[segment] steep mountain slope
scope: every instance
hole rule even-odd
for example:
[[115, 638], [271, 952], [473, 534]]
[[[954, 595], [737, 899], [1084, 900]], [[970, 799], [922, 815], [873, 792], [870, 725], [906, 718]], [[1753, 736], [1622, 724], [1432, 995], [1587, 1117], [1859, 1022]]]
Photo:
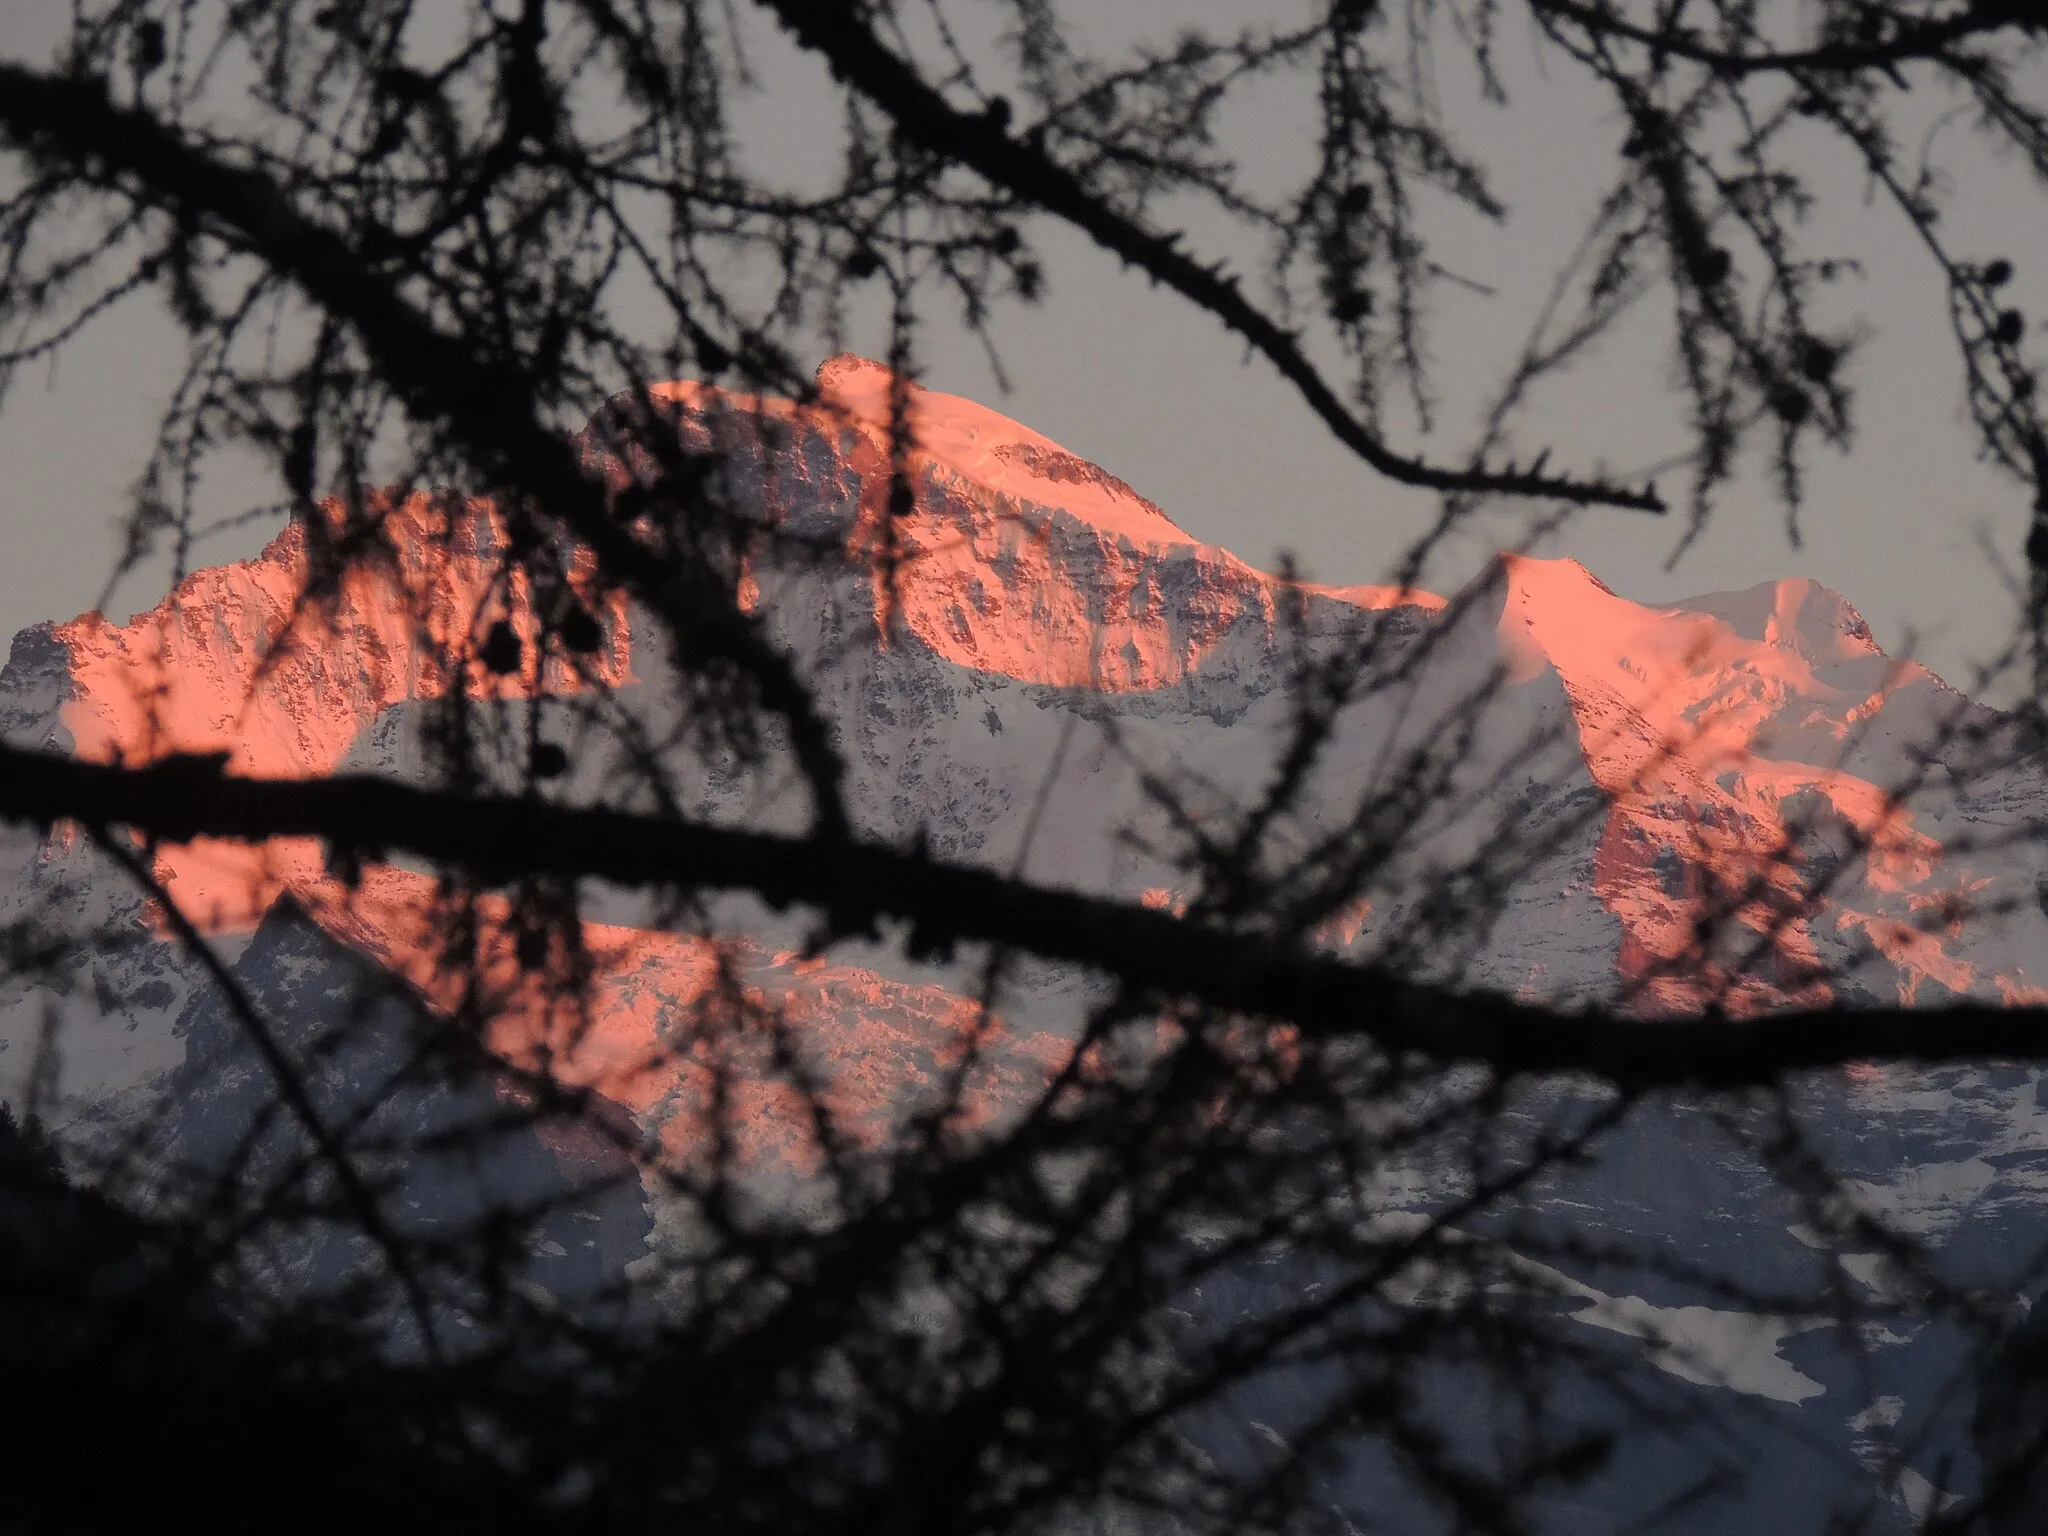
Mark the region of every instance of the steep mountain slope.
[[[1483, 987], [1655, 1013], [1830, 1001], [2048, 998], [2048, 920], [2036, 891], [2048, 777], [2017, 726], [1879, 649], [1846, 600], [1796, 577], [1658, 609], [1628, 602], [1573, 562], [1504, 557], [1488, 580], [1450, 600], [1411, 590], [1293, 584], [1194, 539], [1116, 478], [981, 405], [913, 387], [894, 400], [887, 370], [850, 357], [826, 364], [814, 403], [742, 398], [690, 383], [658, 389], [685, 449], [711, 456], [719, 494], [763, 532], [734, 575], [738, 596], [806, 666], [849, 762], [852, 811], [864, 831], [1059, 883], [1170, 907], [1201, 898], [1178, 818], [1217, 818], [1263, 792], [1288, 721], [1292, 659], [1350, 649], [1364, 677], [1304, 795], [1274, 826], [1275, 858], [1317, 846], [1346, 828], [1388, 829], [1360, 898], [1324, 915], [1321, 941]], [[602, 644], [583, 673], [536, 661], [531, 610], [496, 577], [505, 529], [489, 504], [419, 496], [389, 509], [388, 557], [304, 602], [323, 530], [295, 524], [255, 560], [197, 573], [125, 626], [93, 614], [19, 635], [0, 683], [0, 732], [105, 761], [220, 750], [237, 773], [295, 776], [355, 765], [415, 776], [431, 758], [420, 711], [454, 680], [509, 720], [532, 701], [545, 734], [577, 743], [565, 793], [602, 794], [620, 761], [576, 706], [615, 710], [659, 742], [684, 807], [724, 821], [790, 826], [804, 810], [795, 787], [675, 728], [669, 662], [621, 602], [602, 607]], [[807, 961], [794, 921], [743, 910], [747, 938], [725, 947], [659, 925], [645, 903], [615, 892], [592, 900], [584, 939], [596, 971], [589, 1019], [564, 1015], [524, 979], [511, 909], [487, 902], [476, 913], [498, 1052], [599, 1090], [687, 1160], [717, 1083], [738, 1082], [748, 1161], [802, 1172], [818, 1148], [761, 1040], [720, 1043], [695, 1028], [699, 1007], [728, 986], [786, 1017], [849, 1123], [876, 1137], [930, 1100], [973, 1042], [969, 1112], [997, 1118], [1061, 1063], [1090, 979], [1041, 966], [984, 1022], [959, 976], [868, 947]], [[67, 1020], [58, 1075], [67, 1099], [104, 1123], [173, 1101], [171, 1150], [194, 1156], [249, 1106], [205, 987], [146, 899], [104, 855], [63, 829], [46, 839], [8, 833], [3, 916], [84, 937], [43, 976], [10, 983], [0, 1075], [19, 1094], [35, 1069], [45, 1001]], [[1875, 1074], [1816, 1087], [1812, 1118], [1871, 1204], [1939, 1240], [1960, 1282], [2014, 1296], [2048, 1192], [2048, 1133], [2032, 1073]], [[205, 844], [156, 851], [160, 892], [218, 937], [249, 984], [313, 1030], [328, 981], [361, 966], [399, 979], [431, 1010], [458, 1006], [437, 940], [442, 898], [428, 877], [391, 865], [342, 880], [309, 843], [252, 850]], [[1803, 1319], [1745, 1317], [1654, 1271], [1565, 1278], [1561, 1305], [1590, 1331], [1652, 1345], [1671, 1378], [1763, 1404], [1762, 1448], [1802, 1435], [1853, 1467], [1886, 1422], [1912, 1423], [1960, 1358], [1955, 1338], [1900, 1338], [1872, 1374]], [[1875, 1255], [1817, 1251], [1794, 1203], [1701, 1116], [1677, 1107], [1640, 1114], [1600, 1169], [1562, 1181], [1527, 1210], [1762, 1285], [1835, 1264], [1867, 1291], [1888, 1283]], [[585, 435], [585, 458], [621, 489], [653, 467], [623, 406]], [[503, 1164], [537, 1187], [577, 1188], [577, 1150], [519, 1145]], [[510, 676], [467, 659], [500, 617], [529, 641]], [[1838, 1485], [1782, 1446], [1748, 1452], [1823, 1500]], [[602, 1223], [607, 1274], [643, 1236], [637, 1203]], [[1418, 1209], [1442, 1183], [1422, 1167], [1407, 1186]], [[571, 1254], [537, 1270], [595, 1284]], [[891, 446], [899, 409], [914, 441]]]

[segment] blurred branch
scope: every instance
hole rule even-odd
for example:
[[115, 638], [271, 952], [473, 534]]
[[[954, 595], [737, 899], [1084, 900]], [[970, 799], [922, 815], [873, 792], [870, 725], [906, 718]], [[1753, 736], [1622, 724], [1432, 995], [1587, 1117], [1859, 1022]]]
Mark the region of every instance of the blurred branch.
[[1627, 1087], [1770, 1084], [1788, 1072], [1865, 1061], [2025, 1060], [2048, 1054], [2048, 1010], [1964, 1002], [1938, 1009], [1781, 1012], [1767, 1017], [1643, 1021], [1596, 1010], [1572, 1012], [1406, 979], [1382, 968], [1315, 954], [1293, 941], [1176, 918], [1160, 910], [1043, 886], [870, 841], [783, 835], [519, 798], [421, 789], [371, 775], [302, 780], [227, 777], [216, 759], [173, 756], [143, 768], [113, 767], [0, 744], [0, 817], [47, 826], [62, 819], [132, 827], [159, 841], [317, 837], [352, 855], [414, 854], [463, 871], [483, 884], [537, 877], [590, 877], [632, 887], [751, 892], [778, 909], [797, 904], [823, 911], [837, 935], [873, 934], [881, 920], [908, 922], [920, 953], [968, 940], [1010, 945], [1100, 970], [1139, 994], [1194, 1001], [1330, 1033], [1358, 1033], [1389, 1051], [1432, 1061], [1481, 1063], [1505, 1074], [1588, 1072]]
[[2014, 28], [2037, 34], [2044, 24], [2040, 8], [2015, 0], [1972, 0], [1953, 15], [1936, 20], [1906, 20], [1879, 40], [1831, 41], [1804, 49], [1740, 51], [1708, 45], [1697, 29], [1672, 21], [1656, 29], [1632, 23], [1610, 6], [1574, 0], [1528, 0], [1534, 11], [1572, 22], [1593, 36], [1637, 43], [1664, 55], [1706, 65], [1719, 76], [1731, 78], [1763, 73], [1790, 73], [1803, 70], [1849, 73], [1884, 68], [1913, 60], [1940, 59], [1954, 67], [1963, 61], [1946, 55], [1954, 44]]

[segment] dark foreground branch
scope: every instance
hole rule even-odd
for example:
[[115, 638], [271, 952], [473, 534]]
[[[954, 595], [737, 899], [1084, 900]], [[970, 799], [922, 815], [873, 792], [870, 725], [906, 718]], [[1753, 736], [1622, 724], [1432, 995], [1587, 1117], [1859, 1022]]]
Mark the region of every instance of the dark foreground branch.
[[1630, 1088], [1767, 1084], [1789, 1071], [1862, 1061], [1937, 1062], [2048, 1057], [2048, 1010], [1963, 1002], [1937, 1010], [1810, 1011], [1736, 1020], [1716, 1015], [1650, 1023], [1600, 1011], [1561, 1012], [1496, 995], [1425, 984], [1258, 934], [1217, 928], [1138, 905], [1052, 888], [860, 839], [762, 833], [523, 797], [458, 795], [365, 775], [296, 780], [226, 777], [215, 759], [173, 757], [142, 769], [101, 765], [0, 744], [0, 818], [46, 826], [64, 819], [130, 827], [160, 841], [318, 837], [348, 855], [374, 859], [399, 851], [459, 870], [484, 885], [540, 876], [595, 878], [634, 888], [750, 893], [774, 907], [818, 910], [839, 934], [873, 933], [882, 922], [907, 923], [920, 950], [969, 941], [1009, 946], [1092, 969], [1159, 1003], [1183, 1000], [1290, 1023], [1316, 1035], [1358, 1034], [1387, 1050], [1445, 1063], [1476, 1063], [1510, 1074], [1586, 1072]]
[[1673, 19], [1658, 27], [1637, 26], [1612, 5], [1570, 0], [1529, 0], [1533, 11], [1575, 24], [1595, 39], [1619, 39], [1666, 55], [1705, 65], [1723, 79], [1764, 73], [1794, 74], [1807, 71], [1847, 74], [1885, 69], [1905, 63], [1934, 58], [1952, 67], [1969, 67], [1968, 59], [1951, 52], [1959, 44], [2012, 29], [2039, 31], [2044, 23], [2043, 12], [2025, 0], [1975, 0], [1947, 16], [1934, 18], [1900, 17], [1889, 33], [1871, 41], [1833, 40], [1803, 48], [1777, 49], [1761, 43], [1754, 48], [1718, 47], [1704, 40], [1704, 34]]
[[969, 168], [993, 185], [1065, 221], [1126, 262], [1197, 305], [1244, 340], [1282, 374], [1336, 437], [1378, 472], [1400, 483], [1443, 493], [1532, 497], [1655, 512], [1666, 509], [1654, 490], [1633, 490], [1605, 481], [1521, 471], [1458, 470], [1395, 452], [1348, 408], [1288, 331], [1246, 297], [1233, 278], [1180, 250], [1175, 237], [1150, 231], [1115, 210], [1061, 165], [987, 116], [958, 111], [871, 32], [860, 9], [837, 0], [762, 0], [800, 45], [819, 54], [837, 76], [883, 111], [906, 137], [925, 151]]

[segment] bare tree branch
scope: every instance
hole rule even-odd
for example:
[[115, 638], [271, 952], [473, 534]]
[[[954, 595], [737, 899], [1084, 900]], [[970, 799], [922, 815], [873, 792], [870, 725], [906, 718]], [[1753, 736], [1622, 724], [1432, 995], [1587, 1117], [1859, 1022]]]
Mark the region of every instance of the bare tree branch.
[[826, 913], [840, 933], [871, 932], [883, 919], [910, 923], [921, 951], [964, 940], [1009, 944], [1102, 971], [1136, 992], [1291, 1022], [1313, 1031], [1367, 1036], [1385, 1049], [1430, 1061], [1486, 1063], [1504, 1073], [1590, 1072], [1627, 1087], [1770, 1084], [1791, 1071], [1866, 1061], [1931, 1062], [2025, 1058], [2038, 1052], [2048, 1009], [1958, 1003], [1942, 1009], [1785, 1012], [1762, 1017], [1640, 1021], [1593, 1011], [1575, 1012], [1416, 982], [1382, 968], [1324, 956], [1260, 935], [1180, 919], [1153, 908], [1053, 889], [863, 840], [789, 836], [511, 797], [450, 794], [365, 775], [293, 781], [226, 777], [214, 760], [175, 756], [141, 769], [95, 764], [0, 744], [0, 817], [47, 826], [62, 819], [132, 827], [156, 839], [317, 837], [358, 856], [405, 852], [458, 868], [485, 885], [532, 876], [592, 877], [631, 887], [751, 892], [773, 906], [803, 905]]
[[1072, 224], [1114, 255], [1189, 299], [1244, 339], [1285, 377], [1334, 435], [1380, 473], [1400, 483], [1440, 492], [1549, 498], [1576, 504], [1661, 512], [1665, 504], [1652, 490], [1632, 490], [1606, 482], [1522, 471], [1448, 468], [1393, 451], [1348, 409], [1288, 332], [1245, 297], [1235, 279], [1181, 251], [1174, 237], [1148, 231], [1095, 196], [1069, 171], [989, 116], [958, 111], [870, 31], [858, 8], [823, 0], [761, 0], [803, 46], [821, 55], [837, 75], [883, 110], [905, 136], [927, 151], [970, 167], [992, 183]]

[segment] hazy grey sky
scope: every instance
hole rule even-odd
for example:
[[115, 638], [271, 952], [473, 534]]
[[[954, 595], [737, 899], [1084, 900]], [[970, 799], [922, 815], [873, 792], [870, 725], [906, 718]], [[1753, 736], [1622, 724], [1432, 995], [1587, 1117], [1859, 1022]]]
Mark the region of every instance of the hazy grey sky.
[[[1958, 684], [2009, 636], [2015, 611], [1978, 544], [1987, 539], [2016, 568], [2028, 511], [2022, 490], [1977, 461], [1963, 419], [1943, 294], [1929, 261], [1882, 209], [1865, 205], [1853, 170], [1839, 153], [1816, 161], [1837, 201], [1813, 222], [1813, 240], [1866, 265], [1841, 298], [1870, 318], [1871, 340], [1854, 364], [1861, 432], [1852, 458], [1817, 460], [1797, 550], [1759, 473], [1727, 492], [1710, 531], [1669, 571], [1678, 524], [1606, 510], [1585, 513], [1537, 548], [1578, 558], [1618, 593], [1648, 602], [1802, 573], [1849, 596], [1891, 650], [1906, 644]], [[1435, 513], [1434, 502], [1383, 481], [1334, 442], [1288, 389], [1207, 318], [1044, 222], [1026, 230], [1046, 259], [1050, 295], [1040, 308], [1002, 310], [994, 327], [1013, 390], [1003, 396], [977, 343], [937, 311], [920, 337], [928, 385], [980, 398], [1122, 476], [1191, 532], [1263, 565], [1288, 548], [1321, 580], [1380, 578]], [[0, 632], [75, 612], [95, 601], [114, 560], [118, 522], [175, 366], [168, 328], [143, 299], [113, 312], [66, 351], [53, 371], [21, 376], [0, 415]], [[1474, 220], [1440, 226], [1455, 239], [1444, 253], [1495, 296], [1449, 292], [1432, 337], [1445, 410], [1430, 449], [1451, 456], [1467, 441], [1473, 411], [1516, 348], [1555, 267], [1575, 242], [1618, 132], [1603, 103], [1563, 67], [1533, 68], [1534, 47], [1510, 29], [1502, 47], [1514, 99], [1506, 109], [1479, 105], [1468, 79], [1447, 65], [1442, 89], [1467, 140], [1492, 162], [1512, 219], [1504, 232]], [[1680, 445], [1660, 297], [1567, 384], [1553, 387], [1518, 436], [1525, 451], [1548, 445], [1554, 466], [1645, 466]], [[1947, 233], [1965, 255], [2015, 259], [2014, 301], [2030, 315], [2048, 315], [2048, 199], [2015, 167], [1988, 167], [1965, 183]], [[763, 95], [743, 107], [761, 163], [802, 162], [821, 140], [822, 73], [781, 56], [762, 28]], [[1093, 26], [1169, 33], [1191, 17], [1263, 19], [1272, 9], [1253, 0], [1094, 0]], [[1234, 144], [1249, 167], [1285, 167], [1306, 151], [1305, 123], [1265, 103], [1233, 119]], [[43, 62], [66, 21], [66, 0], [0, 0], [0, 54]], [[1521, 539], [1527, 510], [1482, 518], [1431, 567], [1430, 584], [1443, 591], [1472, 576], [1493, 548]], [[130, 581], [111, 606], [124, 610], [155, 601], [161, 575]], [[223, 479], [216, 489], [224, 516], [270, 487]], [[1945, 129], [1961, 162], [1985, 165], [1957, 123]], [[216, 545], [216, 556], [245, 552], [261, 539], [247, 533]]]

